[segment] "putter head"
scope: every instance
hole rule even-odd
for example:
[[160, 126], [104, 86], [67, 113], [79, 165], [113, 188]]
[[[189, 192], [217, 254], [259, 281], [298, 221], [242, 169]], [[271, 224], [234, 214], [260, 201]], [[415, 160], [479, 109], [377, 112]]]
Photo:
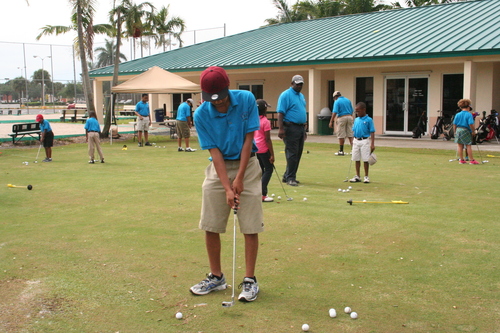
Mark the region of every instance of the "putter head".
[[346, 179], [342, 182], [348, 182], [348, 179]]
[[222, 306], [225, 307], [232, 307], [234, 304], [234, 300], [230, 302], [224, 301], [226, 302], [222, 302]]
[[351, 206], [353, 202], [352, 199], [348, 200], [347, 203], [349, 203]]
[[292, 201], [294, 199], [290, 197], [286, 199], [288, 200], [286, 201]]

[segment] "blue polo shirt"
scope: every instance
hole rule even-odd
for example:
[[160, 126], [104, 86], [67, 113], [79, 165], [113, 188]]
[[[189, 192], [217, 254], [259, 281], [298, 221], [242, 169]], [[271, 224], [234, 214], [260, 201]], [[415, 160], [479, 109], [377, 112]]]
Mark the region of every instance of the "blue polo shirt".
[[354, 137], [370, 137], [371, 133], [375, 133], [375, 129], [374, 124], [372, 118], [367, 115], [363, 116], [365, 117], [358, 117], [354, 120], [353, 129], [353, 133]]
[[181, 121], [187, 121], [187, 117], [191, 117], [191, 108], [187, 102], [184, 102], [180, 104], [177, 110], [177, 115], [176, 120]]
[[48, 132], [52, 131], [50, 124], [47, 120], [44, 119], [42, 123], [40, 123], [40, 128], [41, 132]]
[[84, 129], [86, 129], [88, 131], [100, 132], [100, 126], [96, 118], [91, 117], [89, 118], [88, 118], [85, 124]]
[[144, 103], [142, 100], [136, 104], [136, 106], [135, 111], [144, 117], [148, 117], [150, 113], [149, 106], [149, 104], [148, 103]]
[[474, 124], [474, 120], [472, 115], [469, 111], [463, 110], [462, 111], [456, 114], [454, 118], [453, 124], [459, 127], [465, 128], [471, 131], [470, 126], [470, 125]]
[[345, 97], [341, 96], [335, 101], [333, 111], [332, 113], [336, 113], [337, 117], [341, 117], [347, 115], [352, 115], [354, 111], [350, 100]]
[[[230, 105], [228, 109], [227, 113], [219, 113], [211, 103], [206, 101], [199, 106], [194, 114], [194, 119], [198, 136], [199, 144], [203, 150], [218, 148], [226, 160], [239, 160], [246, 134], [260, 129], [260, 123], [256, 101], [252, 93], [244, 90], [229, 90]], [[253, 142], [252, 152], [257, 152], [257, 147]]]
[[277, 105], [277, 112], [284, 114], [284, 121], [299, 124], [305, 124], [307, 121], [306, 106], [306, 102], [305, 98], [303, 94], [296, 91], [291, 87], [280, 94]]

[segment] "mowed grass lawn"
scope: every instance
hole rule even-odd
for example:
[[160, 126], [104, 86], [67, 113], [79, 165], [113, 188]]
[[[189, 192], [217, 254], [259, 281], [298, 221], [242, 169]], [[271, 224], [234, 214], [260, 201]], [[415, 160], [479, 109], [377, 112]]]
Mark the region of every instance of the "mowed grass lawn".
[[[266, 231], [261, 234], [257, 273], [261, 291], [257, 301], [223, 309], [221, 302], [231, 300], [231, 289], [202, 296], [192, 296], [188, 290], [209, 272], [203, 234], [198, 228], [204, 170], [208, 163], [209, 152], [179, 153], [173, 140], [155, 136], [152, 141], [165, 148], [139, 147], [131, 142], [102, 143], [107, 163], [89, 165], [85, 143], [54, 147], [52, 163], [33, 163], [38, 148], [2, 150], [1, 162], [0, 277], [0, 332], [300, 332], [302, 324], [309, 323], [311, 332], [500, 332], [500, 236], [498, 218], [499, 181], [498, 174], [500, 159], [490, 158], [490, 163], [474, 166], [447, 162], [456, 155], [453, 151], [418, 149], [377, 148], [379, 162], [370, 169], [371, 184], [344, 183], [349, 166], [349, 157], [332, 156], [338, 145], [307, 143], [298, 175], [301, 186], [284, 188], [294, 200], [263, 204]], [[232, 234], [230, 229], [223, 237], [223, 268], [230, 283]], [[237, 286], [244, 275], [243, 238], [238, 234]], [[274, 141], [277, 158], [276, 166], [281, 175], [285, 166], [282, 142]], [[410, 204], [347, 204], [348, 199], [374, 201], [404, 200]], [[270, 194], [285, 196], [275, 173], [269, 187]], [[360, 317], [355, 321], [342, 312], [349, 305]], [[33, 190], [6, 187], [10, 184], [33, 185]], [[338, 318], [329, 318], [329, 308], [337, 309]], [[177, 310], [185, 314], [182, 320], [174, 319]], [[337, 192], [350, 186], [354, 188], [348, 193]], [[124, 143], [130, 147], [125, 152], [121, 148]]]

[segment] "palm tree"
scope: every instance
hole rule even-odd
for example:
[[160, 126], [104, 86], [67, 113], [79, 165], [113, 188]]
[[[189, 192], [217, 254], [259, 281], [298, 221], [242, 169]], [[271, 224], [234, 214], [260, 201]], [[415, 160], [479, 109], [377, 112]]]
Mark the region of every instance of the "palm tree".
[[[104, 47], [99, 47], [95, 49], [95, 52], [100, 52], [97, 56], [97, 63], [94, 65], [98, 68], [113, 65], [115, 60], [115, 55], [117, 48], [113, 40], [106, 39]], [[121, 60], [125, 61], [127, 60], [126, 56], [121, 52], [118, 57], [120, 61]]]
[[166, 46], [171, 45], [172, 41], [172, 37], [178, 41], [181, 48], [183, 43], [181, 36], [185, 29], [185, 24], [184, 20], [179, 17], [173, 17], [169, 20], [169, 5], [166, 7], [162, 6], [162, 7], [154, 17], [154, 30], [155, 34], [153, 36], [155, 43], [156, 47], [163, 47], [163, 51], [166, 51]]
[[[406, 7], [416, 7], [432, 5], [437, 4], [451, 3], [453, 2], [466, 1], [464, 0], [403, 0], [403, 4], [404, 3]], [[404, 7], [399, 3], [401, 2], [396, 2], [392, 4], [394, 8], [400, 8]]]

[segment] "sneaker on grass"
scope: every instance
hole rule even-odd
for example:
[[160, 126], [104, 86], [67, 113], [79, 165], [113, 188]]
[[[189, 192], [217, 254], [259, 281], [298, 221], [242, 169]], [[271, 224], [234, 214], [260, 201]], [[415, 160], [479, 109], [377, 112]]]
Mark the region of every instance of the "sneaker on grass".
[[213, 291], [224, 290], [227, 288], [226, 281], [224, 275], [219, 279], [215, 277], [212, 273], [206, 275], [208, 277], [190, 288], [191, 293], [198, 295], [205, 295]]
[[476, 165], [480, 163], [478, 162], [477, 161], [473, 159], [474, 160], [471, 160], [469, 164]]
[[275, 200], [271, 197], [265, 196], [262, 196], [262, 202], [272, 202]]
[[243, 289], [238, 298], [239, 301], [246, 302], [250, 302], [255, 300], [256, 299], [259, 292], [259, 287], [257, 282], [254, 278], [245, 277], [243, 281], [238, 287]]
[[364, 181], [362, 182], [366, 183], [370, 183], [369, 177], [367, 176], [365, 176], [364, 179]]
[[194, 152], [197, 150], [190, 147], [188, 147], [184, 150], [187, 152]]
[[338, 152], [334, 154], [337, 156], [344, 156], [345, 155], [344, 151], [338, 151]]
[[181, 147], [178, 147], [178, 151], [177, 149], [178, 152], [182, 152], [185, 150]]
[[352, 183], [358, 182], [362, 182], [361, 181], [360, 177], [356, 175], [357, 176], [355, 176], [348, 181]]

